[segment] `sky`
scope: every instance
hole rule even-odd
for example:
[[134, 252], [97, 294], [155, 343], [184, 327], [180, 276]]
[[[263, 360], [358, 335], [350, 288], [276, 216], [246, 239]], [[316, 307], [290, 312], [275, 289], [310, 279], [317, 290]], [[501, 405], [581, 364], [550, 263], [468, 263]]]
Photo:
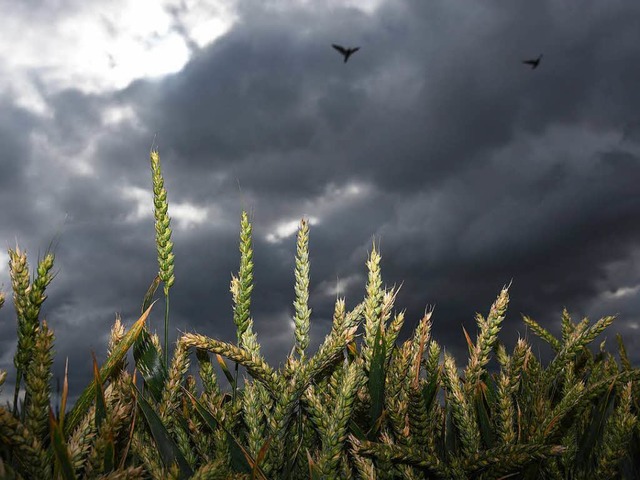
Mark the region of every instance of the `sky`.
[[[463, 326], [474, 337], [476, 312], [486, 316], [502, 287], [510, 283], [510, 304], [500, 337], [510, 349], [519, 336], [532, 339], [521, 318], [524, 313], [557, 335], [565, 306], [575, 321], [619, 315], [604, 337], [611, 352], [616, 350], [615, 333], [622, 334], [633, 364], [640, 364], [640, 3], [626, 0], [474, 2], [399, 0], [251, 0], [215, 1], [65, 0], [0, 2], [0, 167], [0, 240], [0, 282], [7, 298], [0, 312], [0, 369], [9, 371], [0, 398], [2, 405], [14, 395], [16, 331], [7, 249], [26, 249], [32, 271], [55, 239], [55, 275], [40, 313], [55, 333], [54, 378], [62, 379], [68, 357], [71, 402], [91, 380], [91, 351], [104, 362], [110, 330], [118, 313], [127, 328], [139, 317], [142, 300], [157, 271], [149, 152], [153, 144], [159, 148], [173, 232], [176, 280], [170, 295], [171, 342], [182, 332], [195, 332], [230, 342], [236, 339], [229, 282], [239, 267], [240, 212], [249, 211], [253, 227], [254, 279], [251, 313], [264, 357], [277, 368], [293, 346], [294, 266], [297, 228], [302, 217], [310, 220], [310, 259], [311, 355], [329, 332], [336, 296], [345, 297], [349, 310], [365, 297], [366, 263], [373, 242], [380, 248], [383, 284], [401, 286], [395, 305], [407, 318], [400, 339], [408, 338], [427, 307], [434, 306], [432, 336], [464, 365], [467, 355]], [[160, 294], [148, 325], [163, 338], [164, 301]], [[360, 49], [345, 63], [333, 43]], [[521, 63], [544, 55], [537, 69]], [[538, 343], [540, 355], [549, 355], [551, 349]]]

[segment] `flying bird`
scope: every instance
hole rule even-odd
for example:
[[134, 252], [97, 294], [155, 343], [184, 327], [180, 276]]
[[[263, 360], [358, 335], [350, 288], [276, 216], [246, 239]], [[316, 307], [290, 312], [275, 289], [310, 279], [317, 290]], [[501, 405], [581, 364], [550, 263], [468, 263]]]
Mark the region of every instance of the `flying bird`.
[[346, 63], [351, 55], [360, 49], [360, 47], [350, 48], [346, 48], [339, 45], [333, 44], [332, 43], [332, 47], [342, 54], [344, 57], [344, 63]]
[[531, 65], [532, 70], [533, 69], [537, 68], [541, 60], [543, 55], [542, 54], [536, 59], [532, 59], [523, 61], [522, 63], [524, 64]]

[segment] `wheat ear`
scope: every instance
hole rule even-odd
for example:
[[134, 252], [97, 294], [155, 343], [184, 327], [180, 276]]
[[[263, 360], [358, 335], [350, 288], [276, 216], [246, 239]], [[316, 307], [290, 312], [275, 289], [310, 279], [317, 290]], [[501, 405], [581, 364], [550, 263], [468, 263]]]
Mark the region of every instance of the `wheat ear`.
[[301, 219], [297, 237], [297, 251], [295, 263], [295, 294], [294, 309], [295, 313], [293, 318], [295, 329], [296, 350], [302, 362], [304, 360], [305, 350], [309, 343], [309, 334], [311, 310], [308, 305], [309, 293], [309, 269], [310, 271], [308, 250], [309, 236], [309, 226], [307, 220]]
[[165, 305], [164, 336], [164, 364], [166, 369], [168, 366], [168, 350], [169, 346], [168, 339], [169, 291], [175, 281], [174, 272], [174, 263], [173, 244], [171, 240], [172, 231], [170, 225], [170, 218], [168, 215], [168, 208], [167, 193], [164, 187], [164, 182], [161, 170], [160, 157], [157, 150], [152, 150], [150, 154], [153, 188], [153, 194], [157, 255], [158, 253], [159, 274], [160, 278], [164, 285]]

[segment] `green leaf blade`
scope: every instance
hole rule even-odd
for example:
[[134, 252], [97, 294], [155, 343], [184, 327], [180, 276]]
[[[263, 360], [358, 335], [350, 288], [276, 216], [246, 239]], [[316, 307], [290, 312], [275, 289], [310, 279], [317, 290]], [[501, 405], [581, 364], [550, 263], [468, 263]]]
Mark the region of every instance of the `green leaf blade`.
[[133, 354], [136, 366], [144, 378], [145, 384], [151, 393], [153, 399], [157, 402], [161, 402], [162, 392], [168, 375], [162, 355], [158, 350], [151, 340], [151, 337], [146, 329], [143, 329], [133, 345]]
[[191, 468], [167, 430], [165, 426], [156, 412], [142, 395], [135, 385], [132, 386], [136, 390], [137, 396], [137, 402], [146, 420], [163, 462], [168, 470], [173, 464], [177, 464], [179, 469], [179, 479], [181, 480], [190, 478], [193, 474]]
[[380, 322], [376, 335], [372, 356], [368, 384], [371, 401], [370, 413], [372, 424], [369, 431], [370, 439], [374, 439], [380, 425], [380, 418], [382, 414], [384, 405], [384, 387], [385, 377], [386, 345], [382, 330], [384, 325]]
[[64, 436], [60, 424], [55, 419], [51, 406], [49, 409], [49, 421], [51, 437], [51, 443], [53, 448], [53, 452], [60, 468], [59, 470], [64, 480], [76, 480], [76, 476], [67, 446], [64, 440]]
[[[100, 370], [100, 376], [102, 380], [110, 377], [114, 370], [120, 363], [126, 355], [129, 349], [134, 343], [143, 328], [147, 318], [153, 305], [152, 303], [149, 307], [135, 323], [114, 349], [112, 353]], [[82, 393], [69, 413], [65, 418], [64, 431], [66, 436], [70, 435], [86, 413], [95, 398], [96, 381], [94, 380]]]

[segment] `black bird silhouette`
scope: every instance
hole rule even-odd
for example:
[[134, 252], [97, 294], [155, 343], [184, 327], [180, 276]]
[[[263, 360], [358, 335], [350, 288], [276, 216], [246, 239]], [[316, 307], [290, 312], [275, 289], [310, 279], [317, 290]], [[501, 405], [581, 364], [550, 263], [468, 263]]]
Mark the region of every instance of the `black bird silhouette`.
[[543, 55], [542, 54], [536, 59], [526, 60], [521, 63], [531, 65], [532, 70], [533, 69], [537, 68], [541, 60]]
[[332, 47], [341, 53], [344, 57], [344, 63], [346, 63], [351, 55], [360, 49], [360, 47], [350, 48], [346, 48], [336, 44], [332, 44]]

